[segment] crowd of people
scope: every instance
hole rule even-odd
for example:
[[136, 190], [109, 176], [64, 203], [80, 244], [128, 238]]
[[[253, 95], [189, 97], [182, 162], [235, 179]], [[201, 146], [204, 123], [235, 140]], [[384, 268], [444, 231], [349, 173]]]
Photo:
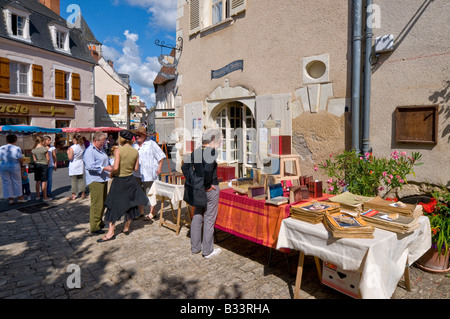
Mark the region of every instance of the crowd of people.
[[[95, 132], [92, 143], [79, 135], [73, 135], [72, 144], [67, 151], [69, 162], [68, 168], [71, 185], [71, 195], [66, 200], [75, 200], [80, 192], [82, 198], [86, 197], [85, 188], [89, 188], [90, 204], [89, 228], [91, 233], [104, 234], [97, 242], [105, 242], [115, 239], [115, 225], [120, 219], [124, 219], [123, 233], [128, 236], [132, 220], [142, 216], [149, 220], [155, 218], [154, 207], [149, 204], [148, 195], [153, 183], [161, 172], [163, 161], [166, 156], [157, 143], [150, 138], [144, 127], [134, 131], [124, 130], [120, 131], [117, 143], [112, 137], [103, 132]], [[190, 168], [200, 180], [201, 188], [200, 193], [193, 194], [186, 190], [184, 200], [195, 208], [191, 225], [191, 254], [201, 253], [207, 259], [220, 253], [220, 248], [214, 249], [213, 232], [218, 212], [219, 186], [217, 175], [216, 148], [221, 144], [221, 135], [219, 130], [207, 130], [202, 137], [202, 147], [192, 152], [190, 160], [182, 165], [182, 170], [187, 180]], [[12, 134], [6, 137], [7, 144], [0, 147], [0, 172], [3, 183], [4, 197], [9, 199], [9, 203], [13, 206], [15, 197], [18, 203], [26, 202], [30, 197], [29, 177], [23, 165], [23, 155], [21, 149], [16, 144], [17, 136]], [[40, 199], [41, 191], [44, 202], [50, 200], [52, 195], [52, 174], [57, 168], [55, 149], [49, 136], [36, 136], [32, 152], [34, 163], [34, 178], [36, 182], [36, 198]], [[144, 207], [150, 205], [150, 212], [146, 217]], [[108, 232], [103, 231], [108, 223]]]

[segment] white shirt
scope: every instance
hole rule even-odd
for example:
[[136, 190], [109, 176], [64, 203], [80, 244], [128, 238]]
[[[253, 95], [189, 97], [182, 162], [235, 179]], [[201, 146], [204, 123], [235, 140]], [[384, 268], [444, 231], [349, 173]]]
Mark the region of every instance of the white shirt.
[[82, 148], [79, 144], [75, 144], [70, 147], [73, 149], [73, 158], [69, 163], [69, 176], [80, 175], [84, 174], [84, 169], [83, 154], [85, 150], [83, 144]]
[[49, 162], [48, 166], [50, 167], [54, 167], [56, 166], [53, 160], [53, 152], [55, 149], [54, 145], [53, 147], [52, 145], [51, 148], [50, 146], [48, 150], [49, 158]]
[[134, 176], [140, 177], [142, 182], [153, 181], [158, 179], [156, 172], [158, 168], [160, 161], [166, 157], [164, 153], [157, 143], [149, 139], [148, 139], [140, 146], [136, 143], [132, 146], [139, 151], [139, 170], [134, 172]]

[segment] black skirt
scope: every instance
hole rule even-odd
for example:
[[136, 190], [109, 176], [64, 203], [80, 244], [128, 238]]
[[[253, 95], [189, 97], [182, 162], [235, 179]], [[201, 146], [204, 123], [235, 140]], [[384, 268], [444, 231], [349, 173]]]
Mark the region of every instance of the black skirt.
[[140, 214], [139, 209], [139, 205], [148, 205], [149, 201], [148, 196], [144, 192], [133, 175], [125, 177], [114, 177], [109, 191], [105, 201], [105, 205], [107, 209], [105, 215], [105, 222], [113, 223], [119, 220], [124, 216], [126, 221], [139, 217]]

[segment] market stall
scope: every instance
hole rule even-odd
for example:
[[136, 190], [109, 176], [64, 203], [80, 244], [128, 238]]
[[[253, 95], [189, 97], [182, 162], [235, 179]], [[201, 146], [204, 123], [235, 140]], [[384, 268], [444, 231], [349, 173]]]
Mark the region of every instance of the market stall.
[[6, 125], [4, 126], [0, 126], [0, 133], [7, 134], [29, 135], [34, 134], [57, 134], [62, 132], [62, 129], [56, 128], [47, 128], [35, 126], [25, 125]]

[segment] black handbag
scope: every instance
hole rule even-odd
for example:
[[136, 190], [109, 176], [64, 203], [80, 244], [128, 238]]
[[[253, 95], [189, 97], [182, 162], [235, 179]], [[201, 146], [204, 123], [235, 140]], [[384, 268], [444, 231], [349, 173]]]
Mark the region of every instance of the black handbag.
[[[182, 166], [182, 171], [185, 177], [184, 191], [184, 195], [183, 200], [190, 205], [196, 207], [207, 207], [207, 201], [206, 192], [204, 186], [204, 177], [202, 173], [197, 174], [195, 170], [193, 160], [191, 160], [191, 163], [184, 163]], [[196, 167], [203, 167], [203, 165], [199, 165]]]

